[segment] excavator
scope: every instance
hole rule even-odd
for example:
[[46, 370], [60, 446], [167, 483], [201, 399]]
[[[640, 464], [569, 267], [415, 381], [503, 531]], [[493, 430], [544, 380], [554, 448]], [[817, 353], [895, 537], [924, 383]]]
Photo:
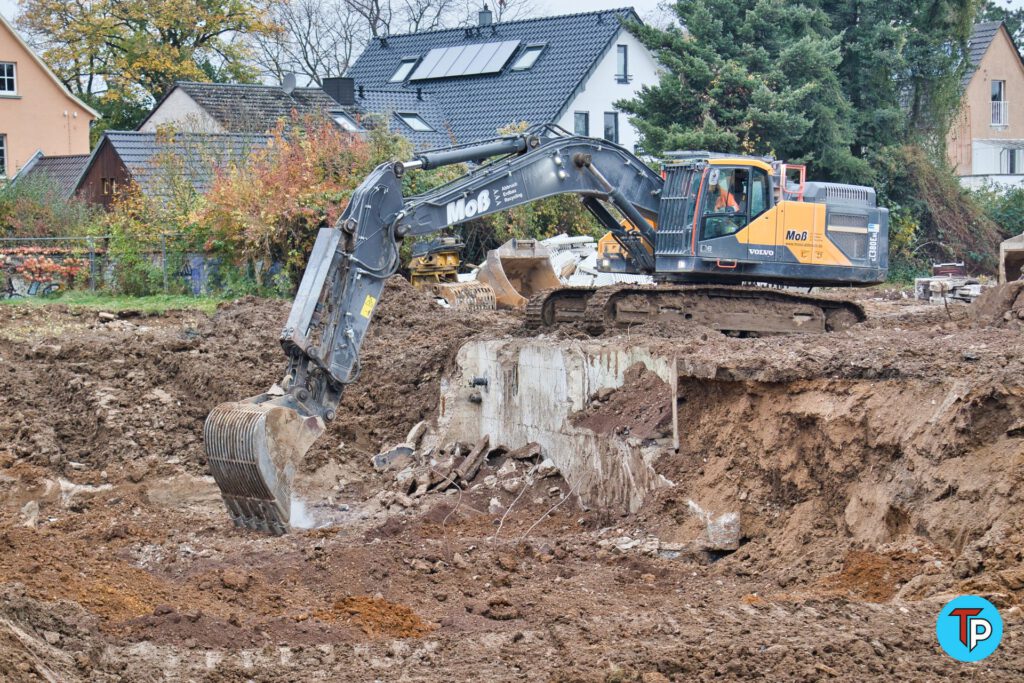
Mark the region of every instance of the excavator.
[[[411, 161], [382, 163], [361, 182], [335, 227], [320, 228], [280, 340], [288, 362], [283, 379], [264, 394], [216, 406], [203, 425], [209, 466], [235, 525], [279, 535], [289, 530], [292, 480], [297, 464], [335, 416], [344, 389], [361, 377], [360, 349], [386, 280], [399, 269], [401, 241], [555, 195], [571, 193], [606, 227], [629, 269], [654, 276], [655, 285], [570, 288], [555, 286], [522, 294], [528, 323], [542, 329], [568, 323], [596, 331], [654, 320], [692, 321], [736, 335], [788, 334], [842, 329], [864, 319], [864, 311], [853, 302], [811, 295], [794, 289], [821, 286], [865, 286], [882, 282], [887, 275], [888, 210], [877, 206], [873, 188], [805, 180], [805, 170], [765, 157], [693, 152], [670, 154], [657, 171], [623, 147], [609, 141], [573, 135], [550, 123], [514, 135], [417, 154]], [[470, 162], [468, 173], [427, 193], [405, 198], [401, 178], [410, 171]]]

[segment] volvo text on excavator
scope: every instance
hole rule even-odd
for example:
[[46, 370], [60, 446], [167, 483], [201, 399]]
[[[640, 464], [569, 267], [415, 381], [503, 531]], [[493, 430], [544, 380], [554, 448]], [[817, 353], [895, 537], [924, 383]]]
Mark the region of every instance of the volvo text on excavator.
[[[280, 534], [288, 531], [292, 477], [297, 464], [335, 415], [344, 387], [360, 377], [359, 351], [386, 279], [398, 270], [402, 239], [430, 234], [453, 225], [558, 194], [575, 193], [608, 231], [614, 247], [601, 253], [604, 267], [651, 274], [656, 285], [595, 288], [552, 288], [525, 293], [527, 322], [540, 328], [573, 322], [595, 331], [657, 319], [693, 321], [730, 333], [754, 335], [829, 331], [863, 321], [864, 313], [855, 303], [762, 285], [799, 287], [869, 285], [884, 281], [887, 271], [888, 211], [877, 206], [872, 188], [807, 181], [803, 169], [767, 158], [695, 152], [672, 154], [656, 171], [624, 148], [607, 141], [571, 135], [548, 123], [517, 135], [420, 154], [410, 161], [381, 164], [357, 188], [336, 227], [320, 229], [281, 338], [289, 363], [282, 381], [258, 397], [218, 405], [205, 420], [204, 437], [209, 465], [236, 525]], [[402, 177], [406, 172], [468, 162], [475, 164], [466, 175], [419, 196], [403, 197]]]

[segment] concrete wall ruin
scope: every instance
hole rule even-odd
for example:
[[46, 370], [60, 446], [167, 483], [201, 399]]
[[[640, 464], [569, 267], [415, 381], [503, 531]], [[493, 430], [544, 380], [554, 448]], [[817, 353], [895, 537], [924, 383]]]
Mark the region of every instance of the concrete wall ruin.
[[[533, 441], [541, 445], [543, 455], [553, 461], [586, 506], [623, 511], [636, 511], [649, 491], [670, 483], [654, 471], [653, 462], [669, 444], [644, 445], [634, 438], [600, 435], [570, 423], [569, 416], [583, 409], [600, 389], [622, 387], [625, 371], [638, 362], [644, 364], [671, 388], [663, 398], [674, 405], [675, 372], [674, 359], [653, 354], [646, 348], [625, 346], [622, 341], [578, 341], [509, 338], [470, 342], [459, 350], [455, 370], [442, 381], [438, 429], [442, 443], [453, 441], [474, 442], [486, 434], [493, 443], [516, 448]], [[482, 380], [474, 387], [474, 378]]]

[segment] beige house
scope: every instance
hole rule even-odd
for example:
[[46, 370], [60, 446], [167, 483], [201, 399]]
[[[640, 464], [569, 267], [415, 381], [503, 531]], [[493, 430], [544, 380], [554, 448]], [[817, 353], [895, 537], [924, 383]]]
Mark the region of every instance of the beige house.
[[974, 188], [989, 183], [1014, 186], [1024, 185], [1024, 63], [1012, 38], [1002, 22], [988, 22], [975, 25], [969, 46], [970, 63], [963, 81], [964, 96], [960, 116], [951, 129], [947, 142], [949, 159], [963, 185]]
[[0, 15], [0, 176], [13, 177], [38, 151], [47, 156], [89, 154], [90, 123], [100, 115], [72, 95], [38, 56], [31, 50], [7, 21]]

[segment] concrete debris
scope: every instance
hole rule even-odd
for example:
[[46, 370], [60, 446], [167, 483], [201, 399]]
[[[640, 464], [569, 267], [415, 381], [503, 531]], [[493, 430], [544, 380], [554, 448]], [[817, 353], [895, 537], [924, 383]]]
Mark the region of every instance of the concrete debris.
[[456, 470], [459, 479], [465, 482], [471, 481], [476, 475], [480, 467], [488, 455], [488, 447], [490, 439], [489, 435], [484, 434], [473, 449], [462, 463]]
[[32, 500], [25, 504], [21, 509], [22, 525], [28, 528], [34, 528], [37, 526], [39, 514], [39, 506], [38, 501]]
[[488, 509], [489, 513], [493, 515], [502, 514], [505, 510], [505, 508], [497, 497], [492, 497], [489, 502]]
[[405, 442], [415, 448], [419, 446], [424, 436], [427, 432], [428, 426], [426, 421], [419, 421], [410, 431], [406, 438]]
[[740, 515], [736, 512], [727, 512], [717, 516], [703, 509], [691, 499], [687, 503], [691, 513], [700, 519], [705, 523], [706, 540], [708, 549], [717, 550], [734, 550], [738, 548], [741, 536]]
[[60, 502], [65, 507], [71, 507], [75, 498], [87, 497], [113, 489], [112, 484], [104, 484], [96, 486], [90, 485], [80, 485], [59, 477], [58, 482], [60, 489]]
[[535, 442], [530, 442], [523, 446], [508, 453], [508, 458], [515, 460], [523, 460], [535, 458], [541, 455], [541, 446]]
[[934, 276], [915, 279], [915, 297], [920, 300], [935, 304], [956, 301], [970, 303], [979, 297], [985, 289], [992, 286], [991, 284], [984, 284], [979, 279], [962, 276]]
[[374, 456], [371, 461], [373, 466], [376, 471], [381, 472], [392, 470], [400, 470], [414, 463], [413, 455], [415, 452], [415, 447], [409, 443], [402, 443]]
[[517, 471], [516, 463], [512, 460], [506, 460], [497, 471], [496, 474], [499, 478], [506, 478], [515, 474]]
[[508, 493], [515, 493], [519, 491], [522, 485], [522, 479], [519, 477], [513, 477], [502, 480], [500, 485], [502, 489]]
[[536, 466], [534, 474], [541, 478], [546, 478], [559, 474], [559, 469], [551, 459], [545, 458], [540, 464]]

